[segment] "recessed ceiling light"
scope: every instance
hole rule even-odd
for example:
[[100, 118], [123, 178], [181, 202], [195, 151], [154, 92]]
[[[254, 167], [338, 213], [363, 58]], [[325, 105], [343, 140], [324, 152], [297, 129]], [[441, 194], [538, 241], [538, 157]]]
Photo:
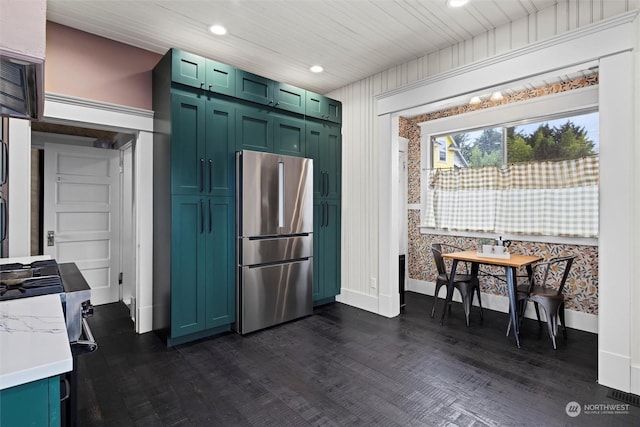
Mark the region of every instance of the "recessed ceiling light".
[[217, 35], [225, 35], [227, 32], [226, 28], [224, 26], [216, 24], [209, 26], [209, 31], [214, 34]]
[[323, 72], [323, 67], [319, 65], [314, 65], [310, 67], [310, 71], [314, 73], [319, 73]]
[[447, 6], [454, 8], [460, 7], [463, 6], [468, 3], [469, 0], [447, 0]]
[[480, 97], [478, 96], [474, 96], [470, 99], [469, 104], [473, 105], [480, 104], [482, 102]]

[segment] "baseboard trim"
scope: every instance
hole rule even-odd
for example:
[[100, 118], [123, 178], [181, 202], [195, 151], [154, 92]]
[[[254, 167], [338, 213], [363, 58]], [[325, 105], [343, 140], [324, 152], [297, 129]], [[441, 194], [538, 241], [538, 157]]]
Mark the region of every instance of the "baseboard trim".
[[336, 301], [348, 305], [374, 313], [379, 314], [379, 301], [378, 297], [361, 293], [351, 290], [343, 288], [340, 294], [336, 296]]
[[631, 365], [631, 377], [630, 392], [636, 395], [640, 395], [640, 365]]
[[[593, 333], [598, 333], [598, 316], [596, 315], [570, 310], [565, 310], [565, 318], [567, 327]], [[501, 312], [507, 313], [509, 308], [509, 303], [507, 295], [499, 295], [482, 293], [482, 298], [483, 308]], [[405, 290], [432, 296], [435, 290], [435, 283], [413, 279], [408, 279], [406, 289]], [[525, 318], [536, 319], [535, 310], [532, 303], [530, 303], [525, 313]], [[444, 299], [446, 295], [445, 287], [440, 288], [439, 297]], [[459, 294], [455, 291], [453, 301], [461, 302]], [[474, 301], [474, 305], [477, 305], [477, 301]], [[542, 316], [544, 321], [544, 314]]]
[[599, 350], [598, 357], [598, 383], [604, 386], [627, 392], [631, 392], [631, 384], [634, 373], [630, 361], [630, 357], [602, 350]]
[[152, 331], [153, 327], [153, 306], [147, 307], [138, 307], [138, 321], [136, 325], [136, 332], [140, 334]]

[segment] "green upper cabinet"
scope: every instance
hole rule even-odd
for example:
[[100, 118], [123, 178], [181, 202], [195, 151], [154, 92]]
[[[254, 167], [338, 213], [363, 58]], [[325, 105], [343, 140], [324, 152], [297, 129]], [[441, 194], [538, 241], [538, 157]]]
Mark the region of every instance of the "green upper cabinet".
[[205, 142], [205, 98], [197, 95], [181, 94], [174, 94], [171, 99], [171, 192], [175, 194], [202, 194], [205, 190], [206, 153]]
[[249, 150], [269, 152], [304, 157], [306, 152], [305, 129], [305, 121], [300, 118], [279, 114], [263, 108], [258, 108], [247, 105], [237, 106], [236, 121], [236, 139], [237, 143], [236, 150], [248, 149]]
[[236, 109], [236, 150], [248, 149], [258, 151], [273, 152], [274, 148], [273, 127], [273, 115], [267, 110], [263, 108], [258, 108], [246, 105], [238, 105]]
[[179, 83], [184, 85], [230, 96], [235, 96], [236, 86], [236, 69], [228, 65], [193, 54], [176, 49], [171, 49], [172, 61], [171, 77], [173, 82]]
[[235, 108], [233, 103], [217, 99], [205, 100], [204, 96], [186, 93], [175, 93], [171, 98], [172, 107], [171, 158], [171, 178], [173, 194], [195, 194], [221, 196], [231, 196], [234, 190], [233, 154], [235, 149]]
[[236, 90], [236, 69], [228, 65], [222, 63], [207, 59], [205, 63], [206, 69], [206, 73], [205, 90], [230, 96], [235, 96]]
[[342, 107], [340, 102], [306, 90], [305, 114], [308, 116], [337, 123], [342, 123]]
[[234, 103], [218, 99], [212, 99], [206, 103], [206, 126], [205, 179], [206, 193], [215, 196], [233, 196], [234, 192], [235, 137], [236, 125], [236, 115]]
[[275, 153], [301, 157], [305, 157], [306, 153], [305, 120], [289, 116], [276, 115], [273, 120], [274, 132], [274, 151]]
[[204, 88], [206, 81], [206, 70], [205, 66], [206, 60], [201, 56], [175, 49], [171, 49], [170, 54], [172, 55], [171, 68], [171, 80], [174, 82], [197, 88]]
[[297, 87], [283, 83], [274, 82], [274, 106], [277, 108], [288, 111], [301, 114], [305, 114], [306, 91]]
[[340, 126], [327, 123], [308, 122], [306, 124], [306, 157], [314, 159], [314, 198], [340, 199], [341, 189], [341, 131]]
[[297, 87], [283, 83], [276, 82], [267, 78], [243, 71], [237, 69], [236, 74], [236, 97], [252, 102], [273, 107], [287, 111], [301, 114], [305, 114], [305, 109], [306, 91]]

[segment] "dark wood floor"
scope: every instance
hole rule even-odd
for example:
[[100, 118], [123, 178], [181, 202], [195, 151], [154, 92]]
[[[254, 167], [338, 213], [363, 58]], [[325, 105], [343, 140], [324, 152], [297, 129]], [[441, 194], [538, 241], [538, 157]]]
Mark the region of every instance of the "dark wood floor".
[[640, 408], [631, 405], [627, 414], [581, 414], [574, 418], [567, 416], [565, 408], [571, 400], [583, 404], [615, 404], [620, 402], [607, 397], [608, 389], [597, 384], [597, 335], [570, 330], [568, 342], [561, 339], [555, 352], [548, 337], [531, 321], [525, 322], [521, 350], [504, 334], [508, 315], [486, 310], [483, 324], [474, 308], [471, 326], [466, 328], [461, 306], [456, 303], [444, 327], [427, 315], [432, 298], [408, 292], [402, 316], [389, 319], [337, 303], [317, 308], [312, 316], [243, 337], [233, 333], [168, 350], [154, 333], [135, 335], [124, 304], [98, 306], [90, 323], [99, 346], [98, 352], [80, 357], [79, 426], [472, 426], [637, 426], [640, 422]]

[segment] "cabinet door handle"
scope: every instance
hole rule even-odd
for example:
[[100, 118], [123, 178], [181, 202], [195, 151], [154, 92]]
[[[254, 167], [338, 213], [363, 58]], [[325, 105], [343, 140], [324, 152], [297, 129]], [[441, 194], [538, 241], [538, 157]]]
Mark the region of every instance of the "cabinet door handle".
[[213, 176], [212, 178], [213, 170], [213, 164], [212, 159], [209, 159], [208, 164], [209, 162], [209, 193], [213, 192], [212, 191], [213, 183]]
[[203, 192], [204, 190], [204, 159], [202, 158], [200, 158], [200, 192]]
[[323, 227], [329, 226], [328, 225], [328, 204], [327, 202], [323, 202]]
[[325, 196], [328, 196], [329, 190], [329, 176], [328, 172], [325, 171], [325, 177], [326, 181], [325, 190]]
[[328, 227], [330, 222], [330, 213], [328, 205], [328, 202], [325, 202], [326, 210], [326, 222], [325, 227]]
[[324, 171], [321, 171], [320, 182], [320, 196], [324, 196], [324, 192], [325, 192], [324, 188], [325, 182], [324, 175]]
[[200, 233], [203, 234], [204, 232], [204, 206], [202, 198], [200, 201], [200, 211], [201, 215], [200, 222], [201, 227], [199, 228], [201, 229]]
[[211, 200], [208, 201], [209, 209], [209, 225], [208, 223], [209, 228], [209, 232], [211, 235], [212, 231], [212, 213]]
[[2, 157], [1, 172], [0, 181], [0, 185], [2, 185], [6, 183], [8, 171], [8, 144], [3, 141], [1, 142], [2, 146], [2, 153], [0, 154]]

